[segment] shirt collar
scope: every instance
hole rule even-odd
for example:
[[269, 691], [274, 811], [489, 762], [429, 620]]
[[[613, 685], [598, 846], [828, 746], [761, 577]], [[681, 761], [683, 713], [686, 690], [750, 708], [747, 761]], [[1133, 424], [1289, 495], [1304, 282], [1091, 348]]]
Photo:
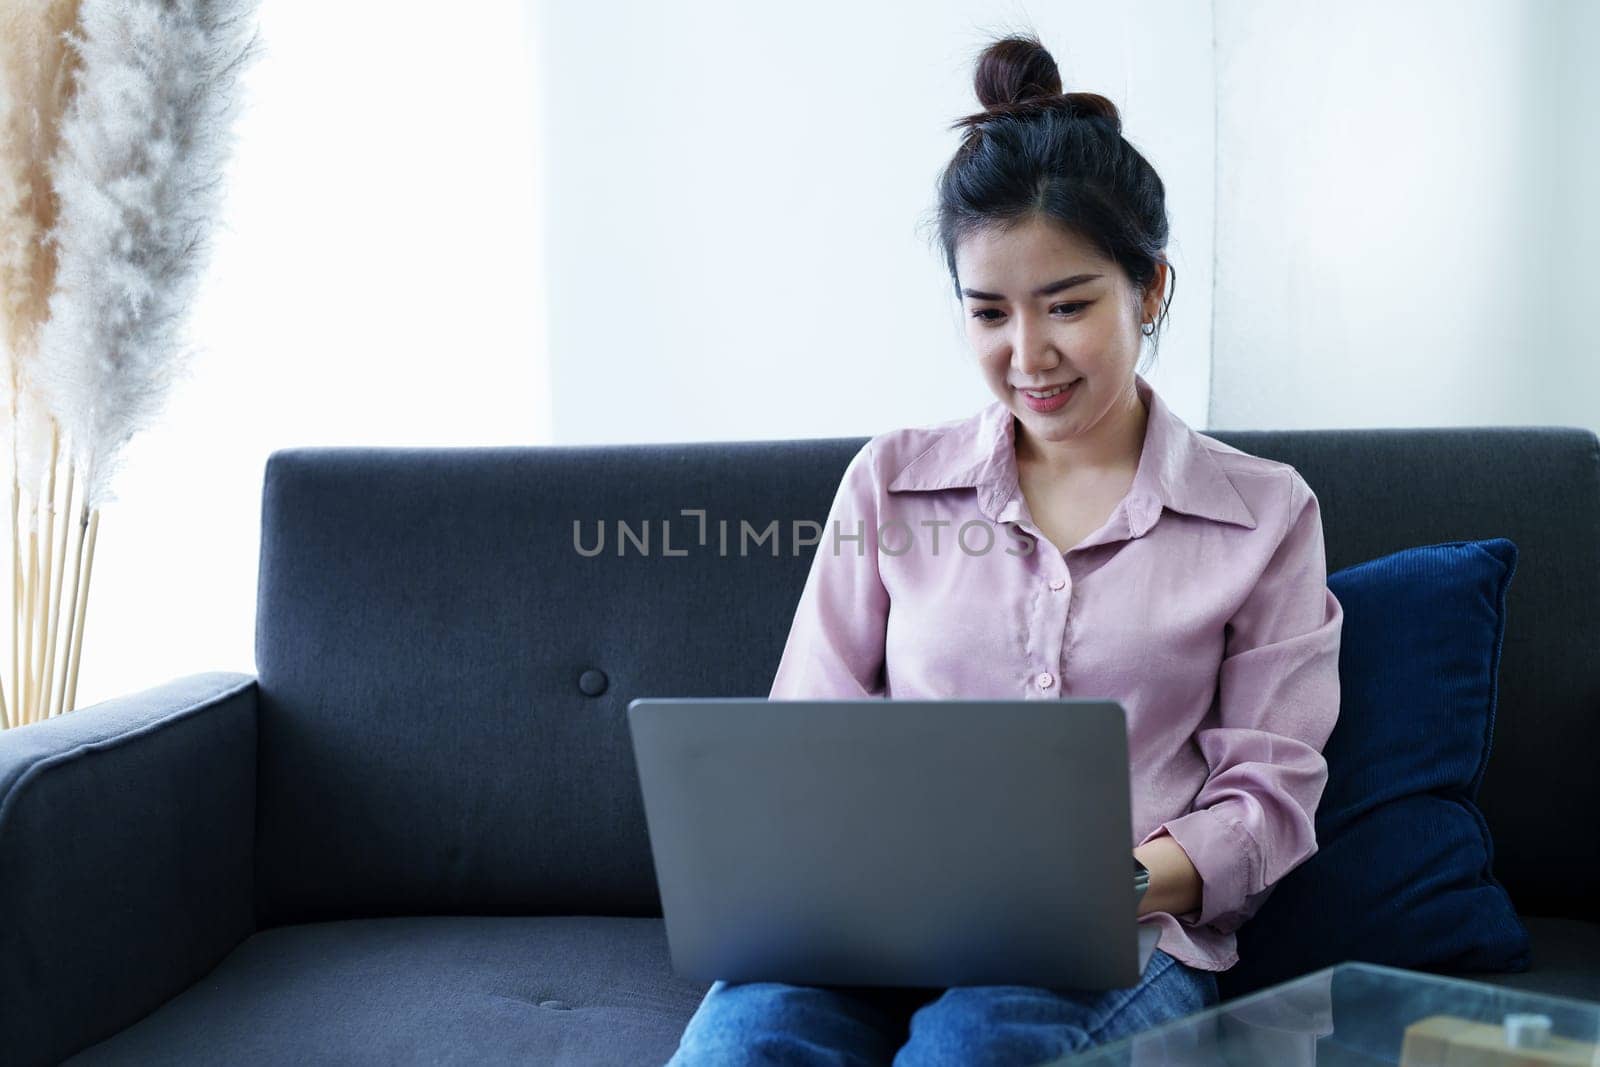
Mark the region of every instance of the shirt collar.
[[[1156, 523], [1163, 508], [1254, 529], [1255, 519], [1210, 448], [1200, 435], [1173, 413], [1147, 380], [1136, 372], [1135, 385], [1148, 410], [1146, 432], [1135, 476], [1124, 503], [1127, 535], [1141, 537]], [[930, 446], [906, 463], [887, 485], [890, 492], [976, 487], [979, 509], [995, 523], [1014, 518], [1021, 506], [1015, 452], [1015, 418], [1003, 402], [995, 400], [976, 414], [943, 428]]]

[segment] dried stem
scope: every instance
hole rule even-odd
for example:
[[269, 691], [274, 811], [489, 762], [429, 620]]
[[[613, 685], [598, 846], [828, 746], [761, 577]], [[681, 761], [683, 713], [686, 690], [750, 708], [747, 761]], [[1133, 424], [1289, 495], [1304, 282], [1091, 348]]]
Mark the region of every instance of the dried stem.
[[39, 573], [38, 556], [38, 534], [36, 522], [32, 520], [37, 515], [37, 487], [34, 487], [28, 537], [28, 566], [26, 574], [23, 600], [24, 612], [23, 617], [24, 635], [23, 640], [24, 722], [35, 722], [34, 710], [36, 705], [34, 679], [27, 667], [32, 661], [34, 603], [36, 599]]
[[68, 682], [66, 703], [62, 706], [66, 712], [74, 709], [77, 682], [87, 603], [92, 573], [94, 550], [100, 510], [95, 508], [88, 523], [88, 545], [81, 593], [77, 602], [76, 623], [70, 655], [70, 678]]
[[68, 710], [65, 694], [77, 625], [79, 592], [81, 582], [84, 550], [84, 530], [87, 506], [86, 501], [80, 510], [80, 518], [77, 524], [79, 534], [77, 538], [71, 591], [67, 619], [67, 630], [63, 640], [68, 654], [63, 660], [63, 665], [54, 705], [63, 711]]
[[30, 621], [30, 628], [36, 628], [36, 634], [33, 638], [33, 657], [27, 665], [35, 697], [34, 721], [42, 720], [48, 713], [48, 683], [43, 673], [47, 632], [48, 609], [51, 591], [55, 513], [56, 470], [60, 457], [60, 438], [58, 425], [52, 419], [51, 432], [51, 452], [46, 485], [38, 520], [43, 529], [42, 536], [43, 550], [39, 588], [32, 604], [33, 617]]
[[[48, 624], [48, 641], [42, 677], [46, 680], [48, 698], [55, 669], [58, 632], [61, 618], [61, 594], [65, 583], [66, 555], [71, 525], [70, 518], [73, 499], [76, 468], [70, 450], [66, 452], [67, 460], [67, 478], [62, 510], [64, 517], [61, 527], [57, 568], [57, 578], [51, 602]], [[61, 711], [61, 703], [51, 700], [46, 705], [46, 718]]]
[[13, 398], [12, 412], [13, 446], [12, 452], [11, 535], [10, 539], [13, 559], [11, 644], [12, 648], [12, 697], [11, 706], [17, 709], [17, 723], [21, 724], [24, 720], [20, 689], [19, 646], [22, 574], [20, 560], [19, 510], [20, 496], [15, 438], [16, 432], [16, 406]]

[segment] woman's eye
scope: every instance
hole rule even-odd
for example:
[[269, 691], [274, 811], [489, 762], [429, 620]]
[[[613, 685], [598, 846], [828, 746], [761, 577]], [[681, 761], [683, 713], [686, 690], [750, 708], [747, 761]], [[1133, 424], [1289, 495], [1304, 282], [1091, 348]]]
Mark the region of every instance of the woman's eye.
[[[998, 320], [990, 315], [999, 316], [1003, 313], [993, 308], [985, 308], [972, 311], [972, 317], [986, 323], [992, 323]], [[1087, 306], [1089, 301], [1064, 303], [1053, 306], [1052, 312], [1062, 312], [1068, 314], [1074, 314], [1079, 310]]]

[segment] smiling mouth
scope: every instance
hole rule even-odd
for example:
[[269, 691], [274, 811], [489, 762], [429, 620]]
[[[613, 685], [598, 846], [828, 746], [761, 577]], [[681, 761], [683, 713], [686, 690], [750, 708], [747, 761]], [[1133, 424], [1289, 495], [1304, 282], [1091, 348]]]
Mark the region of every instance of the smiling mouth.
[[1037, 390], [1026, 388], [1021, 389], [1022, 392], [1037, 399], [1046, 399], [1057, 394], [1075, 384], [1077, 380], [1052, 387], [1045, 390]]

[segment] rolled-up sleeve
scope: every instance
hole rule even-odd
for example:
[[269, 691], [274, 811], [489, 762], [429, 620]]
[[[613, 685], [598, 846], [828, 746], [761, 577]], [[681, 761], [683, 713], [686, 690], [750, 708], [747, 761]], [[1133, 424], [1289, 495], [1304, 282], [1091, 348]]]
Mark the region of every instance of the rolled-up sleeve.
[[769, 699], [823, 699], [880, 698], [885, 695], [884, 658], [889, 596], [879, 573], [876, 535], [881, 485], [873, 460], [874, 439], [863, 446], [848, 464], [828, 514], [769, 695]]
[[1218, 680], [1216, 725], [1196, 730], [1196, 741], [1209, 767], [1208, 777], [1187, 814], [1156, 827], [1139, 844], [1170, 833], [1194, 864], [1203, 885], [1199, 909], [1176, 917], [1184, 925], [1210, 925], [1223, 933], [1233, 932], [1254, 914], [1279, 879], [1317, 852], [1313, 818], [1328, 778], [1322, 750], [1337, 720], [1340, 694], [1338, 664], [1343, 612], [1327, 581], [1324, 540], [1318, 500], [1298, 472], [1291, 471], [1283, 536], [1248, 596], [1229, 622]]

